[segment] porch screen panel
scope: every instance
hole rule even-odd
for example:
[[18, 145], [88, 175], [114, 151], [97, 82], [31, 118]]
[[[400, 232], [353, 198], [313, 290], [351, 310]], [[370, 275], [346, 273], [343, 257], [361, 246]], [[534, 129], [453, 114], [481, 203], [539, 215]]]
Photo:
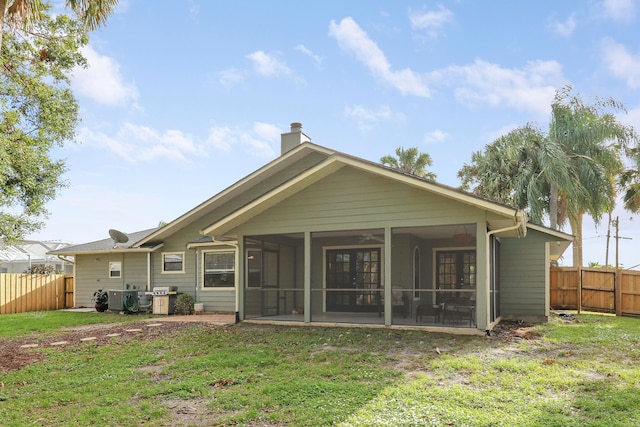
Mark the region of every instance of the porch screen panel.
[[258, 288], [262, 286], [262, 251], [247, 251], [248, 256], [247, 269], [248, 272], [247, 287]]
[[279, 286], [278, 279], [278, 253], [276, 252], [264, 250], [262, 257], [262, 274], [263, 296], [263, 315], [275, 315], [280, 313], [280, 292], [276, 290]]

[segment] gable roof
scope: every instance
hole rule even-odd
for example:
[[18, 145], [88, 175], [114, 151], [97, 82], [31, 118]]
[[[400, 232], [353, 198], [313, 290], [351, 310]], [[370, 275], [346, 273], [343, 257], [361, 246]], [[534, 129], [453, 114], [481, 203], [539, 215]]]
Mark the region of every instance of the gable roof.
[[291, 151], [307, 149], [322, 149], [326, 153], [330, 153], [325, 159], [289, 180], [273, 188], [221, 219], [204, 228], [200, 232], [205, 235], [222, 235], [238, 225], [249, 220], [285, 199], [342, 168], [348, 166], [381, 176], [445, 197], [498, 214], [505, 219], [489, 222], [489, 229], [501, 229], [517, 223], [523, 224], [518, 228], [512, 230], [512, 234], [523, 237], [526, 233], [525, 220], [523, 213], [512, 207], [451, 187], [353, 156], [343, 153], [326, 149], [309, 142], [305, 142]]
[[64, 248], [48, 252], [49, 254], [56, 255], [70, 256], [79, 253], [87, 254], [98, 253], [137, 252], [150, 252], [155, 250], [162, 246], [162, 244], [139, 246], [135, 243], [159, 229], [159, 227], [154, 228], [127, 234], [129, 238], [128, 242], [115, 244], [113, 239], [109, 238], [73, 246], [69, 246]]
[[[186, 226], [203, 217], [261, 183], [299, 162], [313, 155], [317, 157], [309, 167], [279, 182], [275, 182], [261, 193], [228, 214], [200, 230], [201, 236], [221, 237], [236, 226], [249, 220], [264, 211], [343, 167], [351, 167], [371, 173], [478, 208], [495, 213], [500, 219], [489, 220], [487, 225], [490, 230], [499, 230], [502, 237], [523, 237], [531, 226], [527, 221], [524, 212], [507, 205], [452, 187], [354, 156], [340, 152], [306, 141], [228, 187], [164, 226], [129, 234], [130, 239], [127, 244], [115, 244], [111, 238], [70, 247], [50, 253], [58, 255], [70, 255], [77, 253], [129, 252], [133, 251], [150, 252], [162, 246], [162, 240]], [[572, 236], [561, 233], [559, 240], [572, 240]], [[555, 230], [539, 227], [538, 231], [549, 234]]]
[[161, 240], [171, 234], [188, 224], [214, 210], [258, 183], [263, 181], [308, 156], [312, 154], [320, 154], [325, 156], [329, 156], [336, 153], [332, 150], [309, 143], [304, 143], [291, 150], [238, 181], [202, 203], [171, 222], [164, 227], [136, 242], [136, 246], [145, 244], [149, 242]]

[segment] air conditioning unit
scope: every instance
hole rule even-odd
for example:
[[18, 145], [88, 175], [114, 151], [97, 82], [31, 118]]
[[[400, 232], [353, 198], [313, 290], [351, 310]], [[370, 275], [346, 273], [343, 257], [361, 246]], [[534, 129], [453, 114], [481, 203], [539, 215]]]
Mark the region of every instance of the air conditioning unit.
[[132, 307], [135, 305], [137, 308], [138, 300], [138, 290], [132, 290], [110, 289], [108, 292], [108, 310], [110, 311], [117, 312], [130, 311], [128, 307]]

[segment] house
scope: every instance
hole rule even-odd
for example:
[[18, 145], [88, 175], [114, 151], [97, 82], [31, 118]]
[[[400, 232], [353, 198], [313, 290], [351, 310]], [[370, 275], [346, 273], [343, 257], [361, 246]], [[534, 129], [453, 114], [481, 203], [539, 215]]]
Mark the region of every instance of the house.
[[281, 156], [164, 226], [128, 235], [128, 243], [107, 239], [52, 252], [76, 257], [75, 305], [89, 305], [92, 293], [99, 288], [151, 290], [160, 286], [176, 286], [179, 292], [188, 292], [210, 312], [235, 312], [238, 320], [413, 326], [435, 330], [480, 333], [489, 332], [500, 319], [545, 320], [549, 313], [549, 264], [563, 253], [573, 239], [570, 235], [528, 223], [525, 213], [517, 209], [315, 144], [302, 131], [300, 123], [293, 123], [290, 132], [282, 133]]
[[59, 250], [69, 245], [66, 243], [54, 241], [44, 241], [27, 240], [8, 245], [3, 245], [0, 241], [0, 273], [23, 273], [33, 266], [38, 265], [43, 265], [52, 267], [54, 271], [70, 275], [73, 271], [73, 261], [71, 260], [58, 258], [57, 256], [48, 254], [48, 252]]

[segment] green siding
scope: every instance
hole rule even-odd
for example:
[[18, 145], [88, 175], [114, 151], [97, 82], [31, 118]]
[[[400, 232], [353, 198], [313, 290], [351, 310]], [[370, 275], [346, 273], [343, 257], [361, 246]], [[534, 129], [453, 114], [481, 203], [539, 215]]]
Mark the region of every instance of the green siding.
[[518, 318], [544, 316], [546, 311], [545, 302], [546, 285], [547, 281], [545, 265], [545, 249], [546, 239], [541, 233], [529, 230], [527, 237], [523, 239], [502, 239], [500, 248], [501, 266], [500, 284], [501, 288], [501, 315], [506, 318]]
[[[135, 253], [129, 254], [115, 253], [113, 254], [103, 254], [81, 255], [76, 255], [76, 267], [75, 290], [74, 297], [76, 306], [92, 306], [91, 298], [96, 290], [101, 289], [126, 289], [127, 284], [138, 289], [144, 290], [146, 286], [147, 264], [147, 253]], [[108, 270], [110, 262], [118, 262], [122, 262], [122, 278], [110, 278]]]
[[484, 211], [383, 177], [347, 167], [312, 185], [237, 228], [245, 235], [293, 232], [305, 230], [322, 231], [390, 226], [395, 227], [419, 225], [430, 225], [484, 221]]

